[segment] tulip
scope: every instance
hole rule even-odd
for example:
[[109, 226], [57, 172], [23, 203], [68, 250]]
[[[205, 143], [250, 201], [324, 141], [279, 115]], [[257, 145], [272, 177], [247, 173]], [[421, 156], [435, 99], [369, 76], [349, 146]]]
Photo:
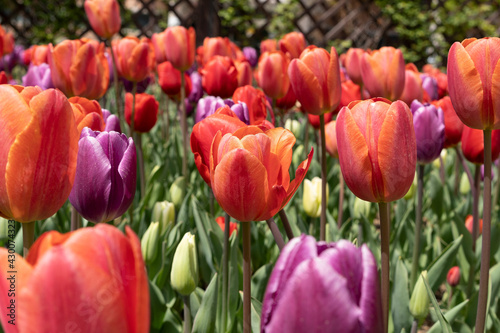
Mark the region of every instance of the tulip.
[[49, 45], [36, 45], [32, 46], [24, 53], [25, 63], [28, 63], [32, 65], [38, 66], [44, 63], [48, 63]]
[[239, 128], [246, 126], [228, 107], [226, 108], [220, 108], [212, 115], [194, 125], [191, 135], [190, 140], [191, 149], [194, 155], [195, 163], [200, 174], [205, 182], [211, 187], [209, 165], [210, 151], [213, 139], [217, 132], [220, 131], [223, 135], [227, 133], [232, 133]]
[[184, 199], [186, 191], [186, 179], [182, 176], [180, 176], [173, 182], [169, 189], [170, 198], [177, 209], [180, 209], [180, 207]]
[[327, 151], [332, 157], [337, 158], [339, 157], [337, 144], [336, 129], [336, 121], [329, 121], [325, 126], [326, 149]]
[[233, 58], [233, 51], [231, 47], [231, 41], [226, 37], [206, 37], [203, 42], [203, 46], [199, 47], [197, 51], [198, 55], [197, 61], [200, 66], [205, 66], [213, 57], [218, 56]]
[[96, 34], [105, 39], [109, 39], [119, 32], [121, 25], [121, 21], [119, 3], [115, 0], [85, 0], [84, 7], [91, 26], [96, 33]]
[[449, 94], [455, 110], [458, 116], [464, 124], [472, 128], [483, 130], [500, 129], [500, 99], [496, 98], [500, 92], [498, 75], [500, 68], [497, 64], [500, 54], [500, 38], [485, 38], [479, 39], [471, 38], [465, 40], [461, 43], [455, 42], [450, 49], [448, 56], [448, 82]]
[[340, 327], [342, 332], [382, 332], [381, 311], [377, 264], [372, 254], [365, 244], [360, 249], [344, 239], [336, 243], [317, 243], [312, 236], [302, 235], [291, 240], [283, 249], [270, 276], [262, 306], [261, 325], [261, 332], [337, 332]]
[[[315, 176], [311, 181], [307, 179], [304, 180], [303, 205], [304, 210], [307, 215], [311, 217], [319, 217], [321, 212], [321, 178]], [[328, 203], [328, 184], [327, 187], [327, 196], [326, 200]]]
[[423, 271], [418, 280], [413, 290], [410, 300], [409, 309], [411, 313], [415, 318], [421, 320], [428, 316], [427, 315], [429, 311], [429, 307], [430, 299], [423, 279], [427, 279], [427, 271]]
[[222, 134], [221, 132], [217, 132], [213, 140], [210, 152], [210, 174], [211, 186], [215, 197], [224, 211], [234, 218], [242, 222], [268, 220], [284, 207], [291, 198], [304, 178], [312, 159], [312, 150], [307, 159], [300, 164], [297, 170], [295, 179], [291, 182], [288, 172], [292, 157], [292, 147], [295, 142], [295, 138], [291, 132], [282, 128], [271, 129], [265, 132], [254, 126], [239, 128], [233, 133]]
[[443, 148], [445, 137], [445, 128], [443, 111], [430, 104], [422, 104], [415, 99], [411, 105], [411, 110], [413, 114], [413, 122], [417, 146], [417, 159], [418, 163], [425, 164], [429, 163], [438, 158]]
[[141, 251], [143, 255], [144, 260], [147, 264], [151, 264], [156, 259], [158, 252], [159, 239], [160, 223], [158, 222], [151, 222], [148, 228], [142, 237], [141, 242]]
[[262, 54], [266, 52], [270, 52], [277, 51], [278, 49], [278, 41], [274, 39], [267, 39], [260, 42], [260, 53]]
[[[157, 119], [159, 104], [153, 95], [144, 93], [142, 94], [137, 94], [135, 104], [134, 131], [141, 133], [149, 132], [153, 128], [156, 123]], [[129, 125], [131, 125], [133, 96], [130, 92], [126, 94], [125, 109], [125, 116], [126, 120]]]
[[[173, 66], [170, 62], [166, 61], [158, 65], [157, 68], [160, 86], [164, 93], [173, 99], [177, 100], [180, 98], [181, 84], [181, 72], [175, 68]], [[185, 96], [188, 96], [190, 94], [192, 85], [190, 77], [187, 73], [183, 73], [185, 82]]]
[[155, 74], [151, 73], [143, 80], [138, 82], [130, 81], [124, 78], [121, 78], [122, 84], [123, 82], [123, 87], [126, 92], [133, 93], [134, 87], [135, 84], [136, 93], [144, 93], [150, 85], [154, 83], [155, 79], [154, 75]]
[[[475, 164], [484, 164], [484, 139], [482, 130], [474, 129], [464, 125], [461, 140], [462, 144], [461, 147], [465, 158], [469, 161]], [[491, 152], [492, 156], [492, 160], [496, 160], [500, 155], [500, 130], [492, 130], [492, 150]]]
[[162, 43], [164, 47], [162, 50], [164, 53], [165, 60], [170, 62], [173, 66], [173, 67], [182, 72], [188, 70], [193, 64], [195, 59], [196, 35], [194, 28], [191, 27], [187, 29], [181, 26], [174, 26], [172, 27], [168, 27], [163, 33], [159, 35], [162, 38], [156, 43]]
[[463, 128], [464, 126], [462, 122], [458, 117], [454, 109], [449, 96], [446, 96], [441, 99], [431, 102], [435, 106], [442, 109], [444, 114], [445, 136], [444, 148], [452, 147], [457, 145], [461, 140]]
[[302, 52], [306, 47], [306, 42], [305, 38], [303, 34], [299, 32], [291, 32], [284, 35], [281, 40], [278, 41], [279, 49], [290, 59], [299, 58]]
[[366, 201], [363, 200], [357, 197], [355, 197], [353, 207], [353, 218], [355, 218], [359, 219], [362, 217], [368, 218], [370, 212], [371, 204], [370, 202]]
[[266, 52], [260, 56], [258, 67], [255, 73], [255, 77], [258, 85], [263, 89], [264, 93], [272, 99], [276, 99], [284, 97], [288, 92], [290, 85], [290, 81], [288, 77], [287, 70], [290, 62], [283, 52], [279, 51], [274, 52]]
[[190, 74], [190, 80], [192, 85], [191, 90], [187, 98], [191, 103], [196, 103], [202, 98], [203, 94], [202, 79], [200, 74], [196, 71], [195, 71]]
[[299, 121], [297, 120], [287, 119], [285, 123], [285, 128], [293, 133], [295, 137], [298, 137], [301, 133], [301, 125]]
[[290, 85], [287, 92], [285, 96], [276, 100], [276, 107], [280, 108], [281, 109], [285, 112], [296, 105], [297, 98], [296, 97], [293, 91], [293, 89], [291, 85]]
[[405, 103], [401, 101], [392, 102], [379, 98], [369, 100], [353, 102], [341, 110], [337, 118], [336, 131], [340, 165], [347, 185], [355, 195], [364, 200], [372, 202], [389, 202], [402, 198], [408, 191], [413, 181], [415, 172], [417, 151], [411, 111]]
[[49, 45], [48, 62], [50, 66], [52, 80], [55, 87], [59, 89], [69, 97], [75, 96], [79, 96], [91, 99], [100, 99], [105, 93], [109, 84], [109, 72], [108, 63], [104, 53], [104, 44], [102, 44], [81, 40], [66, 40], [55, 46]]
[[24, 86], [39, 86], [43, 91], [50, 88], [54, 88], [54, 85], [52, 81], [51, 74], [50, 66], [45, 63], [38, 66], [34, 65], [30, 65], [27, 72], [22, 78], [22, 82]]
[[361, 60], [365, 51], [365, 50], [358, 48], [351, 48], [346, 52], [345, 62], [345, 66], [344, 66], [349, 77], [353, 82], [359, 85], [363, 83], [361, 71]]
[[0, 74], [0, 84], [6, 84], [10, 81], [9, 80], [5, 72], [3, 71], [1, 71]]
[[78, 148], [78, 133], [71, 106], [66, 97], [58, 90], [50, 89], [43, 91], [37, 87], [15, 87], [8, 85], [0, 85], [0, 120], [2, 127], [0, 134], [0, 185], [0, 216], [22, 222], [29, 222], [45, 219], [55, 214], [68, 198], [74, 181]]
[[2, 71], [7, 70], [9, 73], [12, 72], [16, 65], [20, 64], [23, 65], [24, 51], [25, 51], [23, 46], [19, 45], [15, 45], [11, 53], [4, 55], [0, 60], [0, 71]]
[[237, 72], [237, 76], [238, 86], [252, 85], [253, 77], [252, 68], [249, 62], [245, 59], [246, 60], [235, 60], [234, 62]]
[[435, 79], [437, 83], [438, 95], [438, 99], [440, 99], [444, 97], [448, 94], [448, 83], [447, 74], [429, 64], [427, 64], [423, 66], [423, 71], [424, 73], [429, 75]]
[[175, 207], [173, 203], [166, 201], [156, 202], [153, 208], [151, 220], [154, 222], [160, 222], [160, 230], [159, 230], [161, 237], [165, 234], [169, 227], [173, 226], [175, 222]]
[[288, 73], [291, 85], [298, 100], [301, 104], [304, 111], [310, 114], [318, 115], [335, 110], [340, 102], [341, 94], [340, 69], [336, 50], [332, 46], [330, 54], [324, 49], [309, 46], [301, 55], [299, 59], [293, 59], [288, 68]]
[[150, 40], [146, 38], [139, 39], [135, 37], [125, 37], [125, 38], [112, 42], [113, 51], [116, 58], [116, 66], [118, 75], [130, 81], [137, 82], [141, 81], [147, 78], [153, 70], [155, 61], [154, 49]]
[[248, 109], [248, 124], [255, 125], [259, 124], [266, 119], [267, 115], [267, 108], [272, 109], [265, 95], [262, 91], [255, 88], [249, 85], [237, 88], [234, 92], [232, 98], [234, 102], [238, 103], [242, 102], [245, 103]]
[[255, 48], [247, 46], [248, 47], [244, 47], [242, 51], [245, 57], [249, 63], [250, 63], [251, 67], [255, 67], [257, 65], [258, 59], [257, 52]]
[[422, 84], [422, 80], [419, 73], [417, 67], [412, 63], [410, 63], [405, 65], [405, 80], [403, 92], [399, 98], [400, 99], [410, 106], [414, 100], [421, 101], [423, 100], [423, 96], [424, 90]]
[[73, 97], [69, 99], [73, 112], [79, 133], [81, 133], [84, 127], [88, 127], [95, 131], [103, 131], [105, 128], [105, 124], [101, 108], [98, 102], [94, 100], [89, 100], [85, 98], [81, 97]]
[[[16, 254], [15, 262], [16, 270], [16, 288], [14, 297], [16, 308], [15, 326], [8, 323], [9, 317], [5, 315], [1, 316], [2, 325], [7, 333], [35, 331], [41, 333], [64, 332], [126, 332], [147, 333], [150, 328], [150, 306], [148, 280], [142, 257], [139, 239], [129, 227], [125, 226], [125, 235], [113, 226], [102, 224], [92, 228], [84, 228], [64, 235], [54, 231], [47, 232], [37, 239], [26, 259]], [[0, 289], [2, 296], [0, 300], [1, 306], [6, 309], [9, 303], [8, 262], [8, 251], [0, 248], [1, 267], [0, 276]]]
[[203, 88], [207, 93], [209, 95], [218, 96], [222, 98], [230, 97], [238, 86], [238, 73], [236, 68], [232, 59], [228, 57], [218, 56], [214, 56], [200, 71], [202, 78], [202, 84]]
[[105, 122], [105, 127], [104, 131], [108, 132], [113, 131], [120, 133], [122, 132], [120, 123], [119, 119], [116, 115], [112, 114], [107, 110], [106, 109], [102, 109], [103, 118]]
[[14, 39], [12, 33], [7, 33], [1, 25], [0, 27], [0, 57], [11, 53], [14, 49]]
[[453, 266], [448, 272], [447, 274], [447, 278], [446, 279], [448, 284], [452, 287], [454, 287], [458, 285], [460, 280], [460, 270], [458, 266]]
[[244, 102], [239, 103], [235, 104], [231, 99], [223, 99], [219, 97], [208, 96], [199, 100], [196, 111], [195, 118], [195, 123], [196, 123], [215, 113], [217, 109], [225, 106], [229, 106], [233, 112], [237, 115], [240, 120], [248, 124], [248, 119], [249, 115], [248, 112], [248, 108]]
[[173, 259], [170, 279], [172, 288], [177, 291], [182, 295], [189, 295], [195, 290], [198, 283], [198, 263], [196, 249], [195, 236], [188, 232], [183, 237], [176, 249]]
[[402, 95], [405, 84], [405, 65], [403, 56], [401, 50], [390, 47], [383, 47], [368, 54], [368, 52], [364, 53], [361, 62], [361, 70], [364, 87], [369, 91], [371, 97], [382, 97], [387, 98], [392, 101], [396, 100]]
[[433, 77], [427, 74], [420, 74], [420, 75], [422, 82], [422, 87], [424, 91], [424, 101], [431, 103], [430, 102], [440, 99], [439, 98], [437, 80]]
[[[471, 234], [472, 236], [473, 222], [473, 216], [471, 215], [466, 216], [465, 225], [467, 229]], [[478, 231], [478, 235], [480, 235], [482, 233], [483, 225], [483, 219], [479, 219]]]
[[[220, 216], [215, 219], [217, 223], [224, 233], [225, 227], [225, 220], [223, 216]], [[237, 233], [238, 228], [238, 224], [234, 222], [230, 222], [230, 229], [229, 233], [230, 237], [235, 231]]]

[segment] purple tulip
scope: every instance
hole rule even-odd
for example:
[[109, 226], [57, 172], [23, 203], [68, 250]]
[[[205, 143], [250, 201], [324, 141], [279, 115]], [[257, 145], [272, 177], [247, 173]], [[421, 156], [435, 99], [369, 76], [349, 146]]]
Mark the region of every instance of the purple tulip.
[[236, 114], [239, 119], [248, 125], [250, 124], [249, 113], [249, 111], [246, 103], [242, 102], [240, 102], [235, 104], [230, 107], [232, 111]]
[[122, 215], [129, 207], [133, 200], [136, 187], [136, 149], [132, 138], [127, 139], [127, 135], [114, 132], [96, 132], [86, 127], [82, 131], [80, 139], [75, 178], [74, 183], [69, 199], [74, 208], [85, 218], [94, 223], [110, 221]]
[[5, 71], [6, 66], [8, 70], [10, 72], [13, 72], [12, 71], [16, 65], [20, 64], [24, 64], [23, 58], [24, 56], [24, 52], [25, 50], [23, 46], [19, 45], [15, 45], [13, 51], [10, 53], [0, 58], [0, 71]]
[[422, 86], [425, 91], [428, 95], [431, 101], [438, 100], [439, 98], [437, 80], [434, 78], [426, 74], [421, 74], [420, 76], [422, 80]]
[[53, 82], [52, 82], [50, 66], [44, 62], [40, 66], [30, 65], [26, 74], [22, 78], [22, 82], [24, 86], [38, 86], [42, 89], [45, 90], [50, 88], [54, 88]]
[[221, 97], [207, 96], [200, 99], [197, 106], [195, 116], [195, 123], [197, 123], [210, 115], [214, 114], [217, 109], [226, 105], [231, 104], [230, 106], [235, 103], [230, 100], [223, 100]]
[[376, 261], [366, 245], [358, 248], [348, 241], [342, 240], [336, 243], [317, 242], [313, 237], [303, 235], [293, 239], [284, 247], [269, 279], [262, 307], [261, 324], [261, 332], [357, 332], [374, 333], [383, 332], [382, 323], [381, 302]]
[[256, 49], [252, 47], [244, 47], [242, 51], [245, 57], [249, 62], [252, 67], [254, 67], [256, 66], [258, 62], [258, 58]]
[[190, 74], [190, 77], [192, 85], [191, 91], [188, 97], [189, 101], [193, 103], [197, 103], [203, 95], [202, 80], [201, 75], [196, 71], [195, 71]]
[[427, 103], [423, 104], [416, 100], [414, 100], [411, 105], [411, 110], [413, 114], [413, 123], [416, 136], [417, 150], [417, 162], [423, 164], [429, 163], [438, 158], [444, 146], [444, 132], [445, 128], [444, 123], [444, 115], [441, 108], [437, 108], [433, 105]]
[[105, 122], [105, 127], [104, 131], [108, 132], [112, 131], [116, 131], [117, 132], [122, 133], [120, 124], [119, 119], [116, 115], [110, 113], [110, 111], [106, 109], [102, 109], [103, 117], [103, 118]]

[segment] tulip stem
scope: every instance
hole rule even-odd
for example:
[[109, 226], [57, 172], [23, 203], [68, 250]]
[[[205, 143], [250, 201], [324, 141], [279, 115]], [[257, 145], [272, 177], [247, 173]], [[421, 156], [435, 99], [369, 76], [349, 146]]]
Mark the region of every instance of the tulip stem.
[[26, 258], [28, 254], [30, 248], [34, 242], [34, 237], [36, 221], [32, 221], [34, 222], [23, 223], [22, 225], [23, 235], [23, 254], [24, 258]]
[[410, 285], [413, 289], [418, 277], [419, 264], [420, 244], [422, 221], [422, 215], [423, 193], [423, 185], [424, 177], [425, 165], [419, 163], [417, 166], [417, 208], [416, 213], [415, 232], [414, 237], [413, 252], [412, 267], [410, 281]]
[[412, 324], [411, 331], [411, 333], [417, 333], [418, 329], [418, 321], [415, 319]]
[[183, 296], [184, 308], [184, 328], [183, 332], [186, 333], [191, 333], [191, 314], [190, 297], [188, 294], [187, 296]]
[[322, 188], [321, 206], [320, 229], [320, 241], [324, 241], [326, 238], [326, 208], [327, 204], [326, 199], [327, 201], [326, 190], [327, 181], [326, 166], [326, 151], [325, 128], [325, 123], [324, 114], [320, 114], [320, 119], [321, 144], [321, 166]]
[[337, 224], [339, 231], [342, 225], [343, 215], [343, 208], [345, 184], [342, 172], [340, 168], [339, 169], [339, 186], [340, 186], [338, 211]]
[[496, 211], [496, 205], [497, 205], [500, 192], [500, 162], [497, 166], [497, 176], [495, 188], [494, 192], [493, 202], [494, 207], [492, 207], [494, 211], [495, 209]]
[[140, 133], [134, 133], [134, 134], [137, 144], [136, 143], [137, 149], [137, 157], [139, 166], [140, 186], [140, 190], [141, 198], [145, 198], [145, 191], [146, 181], [145, 176], [144, 159], [142, 145], [142, 134]]
[[116, 110], [116, 112], [118, 116], [120, 124], [120, 128], [124, 129], [125, 128], [121, 110], [120, 100], [120, 94], [118, 78], [115, 55], [112, 45], [111, 40], [108, 40], [109, 42], [113, 65], [113, 78], [115, 90]]
[[81, 222], [81, 217], [75, 207], [71, 206], [71, 223], [70, 230], [73, 231], [74, 231], [80, 228]]
[[483, 219], [482, 242], [481, 264], [480, 273], [480, 281], [478, 299], [478, 307], [477, 311], [475, 333], [484, 333], [488, 295], [488, 282], [489, 278], [490, 256], [491, 218], [491, 169], [492, 159], [491, 150], [492, 130], [489, 129], [484, 131], [484, 178], [483, 201]]
[[[473, 214], [472, 237], [472, 252], [475, 253], [476, 247], [476, 243], [478, 235], [479, 221], [479, 200], [480, 186], [481, 178], [480, 165], [476, 165], [474, 179], [474, 181], [471, 185], [473, 197]], [[471, 259], [469, 273], [469, 278], [466, 293], [469, 298], [471, 296], [474, 289], [475, 280], [475, 276], [476, 260], [474, 255]]]
[[454, 188], [454, 192], [455, 196], [458, 196], [460, 183], [460, 178], [461, 180], [460, 173], [460, 169], [459, 162], [460, 158], [458, 156], [458, 152], [456, 157], [455, 164], [455, 177]]
[[251, 333], [251, 228], [251, 222], [242, 222], [243, 253], [243, 333]]
[[186, 117], [185, 94], [185, 84], [184, 71], [181, 71], [181, 95], [180, 99], [181, 109], [181, 120], [182, 142], [183, 151], [182, 166], [182, 173], [185, 179], [187, 185], [189, 182], [188, 172], [187, 165], [187, 156], [188, 152], [187, 143], [187, 122]]
[[445, 185], [445, 172], [444, 161], [441, 155], [439, 156], [440, 166], [440, 176], [442, 185]]
[[279, 211], [279, 215], [284, 227], [286, 233], [288, 238], [288, 240], [290, 240], [295, 237], [294, 236], [293, 232], [285, 211], [284, 208]]
[[133, 96], [132, 108], [131, 119], [131, 137], [134, 133], [135, 127], [135, 118], [136, 104], [135, 106], [136, 98], [137, 86], [137, 82], [133, 82], [132, 94]]
[[390, 218], [389, 203], [379, 202], [380, 225], [381, 227], [381, 257], [382, 261], [381, 270], [381, 282], [382, 302], [383, 322], [384, 332], [388, 332], [388, 324], [389, 302], [389, 289], [390, 285], [389, 274], [389, 253], [390, 231]]
[[266, 221], [271, 231], [277, 245], [280, 251], [281, 251], [285, 244], [281, 234], [278, 227], [275, 222], [273, 218], [272, 217]]
[[229, 256], [229, 248], [230, 226], [230, 217], [226, 212], [225, 216], [224, 229], [223, 252], [223, 264], [222, 281], [223, 284], [222, 289], [222, 322], [221, 320], [222, 326], [222, 332], [226, 332], [227, 322], [228, 295], [228, 280], [229, 282], [228, 276], [229, 266], [228, 268]]

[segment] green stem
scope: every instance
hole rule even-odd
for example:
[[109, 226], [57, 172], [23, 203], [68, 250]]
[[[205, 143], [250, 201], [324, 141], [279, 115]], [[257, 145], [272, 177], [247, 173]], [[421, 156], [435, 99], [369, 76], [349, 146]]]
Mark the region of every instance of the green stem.
[[80, 228], [81, 222], [81, 217], [75, 207], [71, 206], [71, 225], [70, 230], [73, 231], [74, 231]]
[[281, 251], [285, 244], [279, 229], [274, 221], [274, 220], [272, 217], [266, 221], [272, 233], [276, 243], [280, 251]]
[[308, 148], [309, 146], [309, 127], [310, 125], [308, 119], [306, 119], [304, 127], [304, 151], [306, 158], [310, 149]]
[[121, 107], [120, 100], [121, 102], [120, 95], [118, 76], [115, 54], [110, 40], [108, 40], [109, 42], [113, 65], [113, 78], [115, 90], [116, 110], [116, 112], [118, 116], [120, 124], [120, 128], [125, 129]]
[[140, 186], [140, 190], [141, 198], [145, 198], [145, 191], [146, 183], [145, 174], [144, 159], [142, 145], [142, 134], [140, 133], [133, 133], [136, 141], [137, 153], [137, 157], [139, 166]]
[[242, 222], [243, 253], [243, 333], [251, 333], [251, 222]]
[[441, 182], [444, 186], [445, 182], [445, 172], [444, 161], [441, 155], [439, 156], [440, 166], [440, 174]]
[[[476, 165], [474, 180], [471, 185], [473, 197], [473, 215], [472, 238], [472, 249], [473, 253], [475, 253], [478, 234], [479, 222], [479, 199], [481, 176], [480, 169], [480, 165]], [[471, 259], [469, 273], [468, 283], [466, 293], [469, 298], [472, 294], [474, 289], [475, 282], [476, 264], [476, 259], [474, 255]]]
[[326, 208], [327, 204], [326, 199], [327, 201], [326, 190], [327, 179], [326, 166], [326, 151], [325, 128], [325, 123], [324, 114], [320, 114], [320, 119], [321, 144], [321, 166], [322, 188], [321, 208], [320, 225], [320, 241], [324, 241], [326, 237]]
[[457, 145], [455, 148], [457, 155], [457, 156], [461, 162], [462, 166], [468, 177], [470, 185], [474, 187], [473, 183], [474, 185], [472, 174], [469, 168], [461, 150]]
[[228, 293], [229, 282], [228, 275], [229, 269], [228, 265], [229, 259], [229, 241], [230, 233], [229, 235], [230, 225], [230, 217], [226, 212], [225, 217], [225, 223], [223, 247], [223, 269], [222, 284], [223, 282], [222, 291], [222, 314], [221, 312], [222, 318], [222, 332], [226, 332], [227, 324]]
[[187, 144], [187, 127], [186, 112], [185, 101], [184, 103], [185, 97], [185, 82], [184, 73], [185, 72], [181, 71], [181, 95], [180, 99], [181, 109], [181, 120], [182, 142], [183, 151], [182, 166], [182, 173], [185, 178], [187, 184], [189, 183], [189, 179], [188, 175], [187, 164], [188, 149]]
[[477, 311], [475, 333], [483, 333], [485, 329], [486, 314], [488, 295], [488, 282], [489, 278], [490, 256], [491, 219], [491, 166], [492, 162], [491, 149], [492, 130], [484, 130], [484, 178], [483, 201], [483, 219], [482, 242], [481, 264], [480, 273], [480, 281], [478, 299], [478, 307]]
[[422, 216], [423, 192], [423, 184], [424, 172], [425, 166], [422, 164], [418, 164], [417, 169], [417, 176], [418, 180], [417, 185], [417, 204], [416, 217], [414, 241], [413, 251], [412, 268], [411, 272], [410, 285], [413, 289], [417, 280], [419, 268], [420, 241], [421, 236]]
[[130, 129], [131, 127], [131, 131], [130, 133], [132, 137], [135, 132], [135, 114], [136, 108], [135, 104], [136, 100], [137, 84], [137, 82], [133, 82], [132, 94], [133, 96], [132, 107], [131, 120], [131, 124]]
[[339, 169], [339, 184], [340, 188], [339, 197], [338, 211], [337, 224], [339, 231], [341, 227], [343, 219], [343, 205], [344, 199], [345, 193], [344, 195], [345, 189], [345, 184], [342, 172], [340, 168]]
[[30, 248], [34, 242], [34, 235], [35, 231], [36, 221], [32, 221], [34, 222], [23, 223], [22, 225], [23, 235], [23, 254], [24, 258], [26, 258], [28, 254]]
[[390, 220], [389, 203], [379, 202], [379, 212], [380, 216], [381, 236], [381, 281], [382, 303], [382, 311], [383, 315], [382, 319], [384, 328], [383, 332], [388, 332], [388, 324], [389, 302], [389, 289], [390, 285], [389, 274], [389, 253], [390, 231]]
[[498, 203], [499, 196], [500, 192], [500, 162], [497, 166], [497, 173], [495, 188], [493, 196], [493, 201], [492, 201], [494, 206], [491, 208], [494, 210], [496, 210], [496, 206]]
[[290, 240], [295, 237], [294, 236], [293, 232], [285, 211], [284, 208], [279, 211], [279, 215], [284, 227], [286, 233], [288, 238], [288, 240]]
[[456, 155], [455, 164], [455, 171], [454, 169], [455, 174], [454, 191], [455, 196], [458, 196], [459, 190], [460, 180], [461, 178], [460, 173], [460, 169], [459, 160], [460, 160], [458, 155]]
[[184, 323], [183, 332], [186, 333], [191, 333], [191, 325], [192, 327], [191, 320], [191, 312], [190, 301], [190, 297], [188, 294], [187, 296], [183, 296], [184, 308]]
[[169, 139], [170, 129], [170, 124], [169, 105], [169, 97], [167, 96], [165, 96], [166, 101], [165, 104], [165, 111], [164, 109], [162, 116], [163, 120], [162, 124], [164, 125], [162, 126], [164, 133], [164, 138], [166, 143], [168, 143]]

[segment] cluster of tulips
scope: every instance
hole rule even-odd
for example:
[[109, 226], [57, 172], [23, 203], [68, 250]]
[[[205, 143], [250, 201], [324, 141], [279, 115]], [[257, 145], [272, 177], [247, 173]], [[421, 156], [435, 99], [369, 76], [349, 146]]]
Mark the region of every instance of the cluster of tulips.
[[[463, 267], [451, 266], [464, 236], [467, 240], [467, 298], [474, 297], [475, 332], [484, 332], [487, 318], [498, 321], [491, 308], [500, 280], [488, 277], [499, 269], [491, 257], [491, 214], [498, 200], [498, 188], [491, 200], [492, 162], [500, 156], [500, 65], [500, 38], [467, 39], [453, 44], [449, 52], [447, 74], [427, 64], [421, 73], [414, 64], [405, 64], [401, 50], [389, 46], [375, 50], [349, 49], [345, 55], [309, 44], [301, 33], [290, 32], [278, 40], [262, 40], [259, 54], [252, 46], [241, 49], [226, 37], [208, 38], [196, 49], [194, 28], [170, 27], [150, 38], [116, 37], [121, 27], [120, 9], [116, 0], [86, 0], [84, 6], [89, 22], [101, 40], [66, 40], [56, 45], [16, 46], [12, 35], [0, 29], [0, 217], [18, 222], [0, 254], [0, 320], [5, 332], [157, 332], [180, 330], [181, 323], [185, 332], [384, 332], [417, 329], [428, 316], [431, 300], [442, 330], [451, 333], [450, 323], [465, 306], [462, 302], [443, 316], [433, 293], [446, 278], [451, 289], [459, 285]], [[426, 165], [437, 163], [444, 189], [446, 149], [456, 156], [456, 172], [463, 168], [472, 192], [472, 213], [455, 239], [425, 271], [419, 264], [424, 223], [424, 178]], [[392, 258], [401, 254], [390, 249], [390, 240], [401, 235], [400, 226], [391, 235], [391, 225], [401, 225], [398, 199], [410, 198], [417, 188], [416, 206], [413, 240], [410, 280], [404, 262], [391, 267]], [[371, 225], [380, 248], [364, 245], [361, 231], [354, 243], [339, 237], [346, 226], [344, 182], [356, 199], [349, 223], [370, 216], [370, 202], [378, 204], [377, 227]], [[310, 235], [299, 225], [298, 210], [284, 210], [289, 202], [302, 202], [302, 210], [311, 220]], [[275, 254], [268, 258], [256, 258], [254, 251], [271, 245]], [[475, 252], [478, 235], [483, 235], [479, 266]], [[332, 181], [330, 166], [337, 158], [338, 180]], [[333, 197], [339, 201], [335, 216], [328, 207]], [[479, 289], [475, 295], [476, 266], [480, 268]], [[481, 183], [484, 189], [482, 215], [479, 219]], [[271, 268], [255, 272], [256, 260]], [[25, 71], [20, 85], [13, 77], [16, 72]], [[311, 169], [322, 178], [305, 179]], [[169, 178], [169, 191], [156, 189], [167, 186], [161, 177]], [[459, 175], [454, 181], [456, 194], [462, 181]], [[179, 158], [172, 163], [162, 158], [173, 155]], [[300, 201], [292, 200], [295, 192], [303, 193]], [[309, 138], [311, 127], [318, 142]], [[267, 234], [274, 242], [265, 246]], [[9, 243], [20, 253], [12, 254]], [[294, 149], [298, 137], [303, 144]], [[476, 165], [474, 177], [469, 166]], [[241, 238], [242, 256], [237, 242]]]

